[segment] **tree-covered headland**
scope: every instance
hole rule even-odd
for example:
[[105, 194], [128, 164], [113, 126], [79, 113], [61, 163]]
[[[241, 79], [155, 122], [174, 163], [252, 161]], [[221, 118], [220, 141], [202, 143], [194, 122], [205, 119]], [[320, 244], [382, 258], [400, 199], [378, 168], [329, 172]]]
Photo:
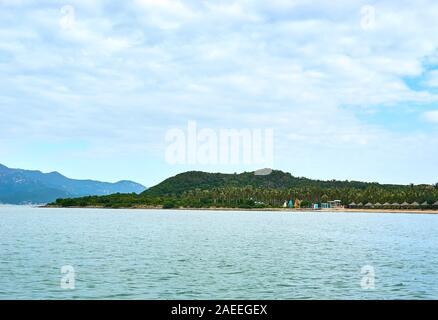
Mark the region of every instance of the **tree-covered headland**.
[[432, 185], [399, 185], [372, 183], [355, 181], [322, 181], [293, 176], [289, 173], [274, 170], [270, 175], [256, 175], [252, 172], [246, 172], [239, 174], [210, 173], [194, 171], [183, 173], [170, 178], [140, 194], [114, 194], [106, 196], [91, 196], [79, 198], [59, 199], [49, 205], [65, 207], [93, 207], [116, 208], [152, 207], [173, 208], [262, 208], [279, 208], [284, 206], [285, 202], [291, 200], [295, 203], [299, 203], [299, 207], [306, 208], [333, 200], [341, 200], [345, 207], [352, 203], [354, 207], [367, 208], [383, 207], [395, 209], [406, 208], [438, 209], [438, 184]]

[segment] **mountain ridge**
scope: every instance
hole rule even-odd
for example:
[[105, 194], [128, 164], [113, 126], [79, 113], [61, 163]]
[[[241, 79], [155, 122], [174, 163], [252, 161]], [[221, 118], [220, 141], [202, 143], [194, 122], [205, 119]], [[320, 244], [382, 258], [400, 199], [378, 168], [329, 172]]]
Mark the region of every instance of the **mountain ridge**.
[[47, 173], [37, 170], [14, 169], [0, 164], [0, 203], [11, 204], [46, 203], [51, 202], [59, 198], [72, 198], [95, 195], [107, 195], [115, 193], [140, 193], [146, 189], [143, 185], [129, 180], [122, 180], [114, 183], [104, 182], [88, 179], [70, 179], [58, 172], [54, 171]]

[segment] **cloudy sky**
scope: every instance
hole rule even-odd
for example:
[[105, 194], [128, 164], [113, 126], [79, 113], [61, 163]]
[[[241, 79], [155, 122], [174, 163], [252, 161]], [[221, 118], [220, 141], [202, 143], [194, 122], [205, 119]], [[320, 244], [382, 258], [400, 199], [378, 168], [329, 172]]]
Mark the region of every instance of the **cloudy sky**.
[[193, 169], [228, 172], [251, 170], [256, 166], [236, 165], [172, 165], [165, 162], [165, 134], [172, 128], [186, 128], [188, 121], [195, 121], [198, 127], [216, 130], [233, 128], [274, 129], [274, 167], [298, 175], [312, 178], [361, 180], [394, 183], [438, 183], [438, 1], [405, 1], [212, 0], [58, 1], [0, 0], [0, 163], [12, 167], [57, 171], [74, 178], [89, 178], [110, 181], [131, 179], [150, 186], [175, 173]]

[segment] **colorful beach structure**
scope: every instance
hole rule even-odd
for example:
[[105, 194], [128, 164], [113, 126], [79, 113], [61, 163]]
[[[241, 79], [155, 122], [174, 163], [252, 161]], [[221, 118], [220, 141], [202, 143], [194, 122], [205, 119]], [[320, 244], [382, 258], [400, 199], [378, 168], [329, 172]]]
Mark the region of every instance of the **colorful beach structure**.
[[[434, 202], [434, 203], [426, 201], [420, 203], [416, 201], [410, 203], [406, 201], [400, 204], [396, 202], [392, 203], [388, 202], [383, 203], [377, 202], [376, 203], [368, 202], [364, 205], [362, 202], [356, 203], [354, 201], [344, 207], [354, 209], [418, 209], [416, 210], [437, 209], [438, 211], [438, 201]], [[306, 208], [317, 210], [324, 209], [333, 209], [344, 208], [341, 200], [334, 200], [321, 203], [316, 202], [312, 203], [306, 204]], [[301, 208], [302, 201], [298, 199], [292, 199], [284, 201], [283, 208]]]
[[325, 203], [321, 203], [321, 208], [324, 209], [332, 209], [343, 208], [341, 200], [332, 200], [334, 201], [329, 201]]

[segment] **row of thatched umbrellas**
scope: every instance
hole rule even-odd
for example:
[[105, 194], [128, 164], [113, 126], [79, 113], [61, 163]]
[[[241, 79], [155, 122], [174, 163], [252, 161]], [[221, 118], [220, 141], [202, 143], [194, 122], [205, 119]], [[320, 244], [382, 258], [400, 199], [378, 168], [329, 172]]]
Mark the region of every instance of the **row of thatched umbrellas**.
[[396, 203], [386, 203], [382, 204], [378, 202], [374, 204], [369, 202], [365, 204], [361, 203], [356, 204], [355, 202], [350, 203], [348, 207], [426, 207], [433, 206], [438, 207], [438, 202], [437, 200], [434, 204], [430, 204], [426, 201], [421, 204], [417, 202], [410, 203], [404, 202], [402, 204]]

